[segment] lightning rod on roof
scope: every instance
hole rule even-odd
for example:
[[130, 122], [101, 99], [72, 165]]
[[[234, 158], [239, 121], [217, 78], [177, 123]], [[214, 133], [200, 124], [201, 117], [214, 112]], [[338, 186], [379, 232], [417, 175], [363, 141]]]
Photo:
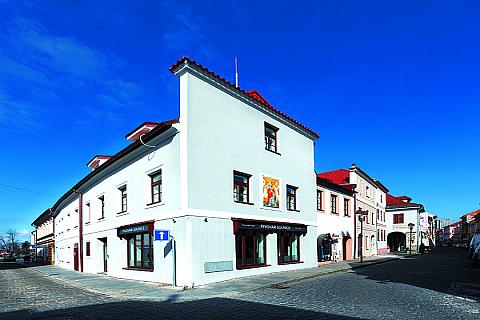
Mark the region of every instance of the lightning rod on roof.
[[236, 56], [235, 59], [235, 85], [238, 89], [238, 60]]

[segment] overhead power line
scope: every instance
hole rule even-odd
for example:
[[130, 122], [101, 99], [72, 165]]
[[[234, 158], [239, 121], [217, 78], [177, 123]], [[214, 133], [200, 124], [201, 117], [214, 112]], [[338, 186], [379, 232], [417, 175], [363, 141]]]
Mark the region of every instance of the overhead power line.
[[34, 193], [51, 197], [57, 197], [54, 195], [38, 191], [32, 190], [25, 188], [22, 187], [9, 185], [0, 183], [0, 186], [13, 189], [24, 191], [32, 193]]

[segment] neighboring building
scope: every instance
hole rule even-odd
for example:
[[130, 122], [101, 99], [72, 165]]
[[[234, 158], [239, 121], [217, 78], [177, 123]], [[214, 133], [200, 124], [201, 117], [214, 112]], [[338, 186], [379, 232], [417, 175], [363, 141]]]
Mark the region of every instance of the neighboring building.
[[377, 239], [378, 243], [377, 246], [377, 250], [378, 254], [384, 254], [390, 251], [388, 247], [387, 238], [388, 222], [386, 218], [386, 196], [389, 191], [380, 181], [374, 179], [379, 189], [376, 193], [377, 201], [376, 199], [377, 213], [377, 217], [376, 221], [377, 227]]
[[47, 209], [31, 224], [35, 229], [32, 234], [32, 240], [31, 244], [35, 245], [38, 248], [34, 249], [36, 261], [40, 263], [50, 264], [54, 264], [55, 251], [54, 232], [54, 222], [53, 218], [51, 214], [51, 209]]
[[334, 183], [329, 180], [317, 177], [317, 209], [318, 213], [317, 220], [317, 231], [318, 235], [317, 240], [317, 251], [318, 261], [331, 261], [348, 260], [353, 259], [354, 217], [354, 192], [352, 186], [341, 186]]
[[456, 222], [445, 227], [444, 228], [443, 236], [444, 238], [444, 243], [448, 245], [452, 245], [455, 240], [454, 236], [457, 235], [458, 238], [460, 238], [461, 232], [461, 220]]
[[[420, 216], [425, 212], [423, 204], [412, 203], [410, 197], [406, 196], [401, 196], [397, 197], [387, 194], [387, 206], [386, 210], [387, 214], [387, 221], [389, 221], [387, 229], [388, 234], [387, 238], [389, 249], [393, 252], [411, 248], [416, 251], [419, 249], [422, 237], [422, 223], [423, 223], [426, 231], [428, 228], [428, 216], [425, 214], [425, 223], [421, 222]], [[413, 228], [411, 230], [408, 224], [413, 224]]]
[[[384, 246], [384, 242], [386, 238], [386, 216], [385, 212], [386, 194], [389, 190], [376, 180], [372, 178], [354, 164], [348, 169], [341, 169], [317, 174], [317, 176], [340, 186], [347, 187], [351, 187], [355, 191], [354, 212], [360, 209], [368, 212], [363, 223], [363, 230], [361, 230], [362, 225], [356, 216], [354, 220], [353, 218], [355, 235], [354, 240], [354, 256], [358, 257], [361, 251], [363, 256], [370, 256], [378, 254], [378, 248], [382, 252], [386, 251]], [[380, 234], [378, 230], [383, 230]]]
[[461, 218], [461, 242], [465, 243], [469, 242], [475, 233], [476, 231], [476, 224], [475, 219], [479, 214], [480, 216], [480, 208], [479, 210], [475, 210], [466, 214], [464, 214]]
[[[158, 123], [146, 122], [125, 136], [132, 143], [113, 156], [95, 156], [88, 164], [92, 171], [61, 197], [52, 208], [55, 224], [56, 265], [89, 273], [102, 272], [116, 277], [165, 283], [175, 282], [178, 286], [192, 286], [241, 277], [316, 266], [317, 211], [315, 207], [314, 140], [318, 138], [317, 134], [274, 108], [256, 91], [245, 92], [185, 56], [172, 66], [170, 71], [180, 78], [180, 119]], [[166, 235], [159, 230], [168, 230], [171, 236], [170, 241], [157, 241], [153, 240], [154, 229], [160, 239]]]

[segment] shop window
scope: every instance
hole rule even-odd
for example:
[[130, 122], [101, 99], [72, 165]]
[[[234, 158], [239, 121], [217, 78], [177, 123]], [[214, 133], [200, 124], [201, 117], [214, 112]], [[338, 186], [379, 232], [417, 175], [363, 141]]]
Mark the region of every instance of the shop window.
[[266, 237], [263, 233], [256, 231], [244, 230], [246, 231], [240, 231], [235, 235], [236, 245], [236, 263], [237, 269], [265, 266], [266, 264]]
[[393, 224], [400, 224], [404, 223], [404, 214], [393, 214]]
[[143, 234], [137, 234], [127, 237], [127, 252], [128, 268], [137, 269], [153, 270], [153, 249], [152, 236], [148, 232]]
[[151, 185], [151, 204], [158, 203], [162, 202], [162, 172], [161, 170], [159, 171], [154, 173], [150, 175]]
[[234, 171], [233, 174], [233, 197], [235, 202], [244, 203], [248, 203], [250, 202], [249, 195], [249, 180], [251, 176], [247, 174], [236, 171]]
[[319, 190], [317, 190], [317, 209], [318, 211], [322, 211], [323, 209], [323, 191]]
[[297, 190], [298, 188], [293, 186], [287, 185], [286, 187], [287, 193], [286, 191], [287, 197], [287, 210], [293, 211], [297, 211]]
[[264, 129], [265, 145], [265, 149], [272, 152], [277, 153], [277, 136], [278, 128], [275, 127], [267, 123], [265, 123]]
[[292, 263], [300, 261], [300, 238], [299, 234], [295, 233], [278, 233], [277, 239], [278, 251], [278, 264], [287, 263]]

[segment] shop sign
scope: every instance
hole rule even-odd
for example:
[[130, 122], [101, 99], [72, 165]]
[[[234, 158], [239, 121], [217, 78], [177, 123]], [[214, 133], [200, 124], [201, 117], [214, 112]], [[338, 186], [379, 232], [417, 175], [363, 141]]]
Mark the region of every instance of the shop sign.
[[149, 231], [149, 224], [139, 224], [141, 225], [137, 225], [122, 227], [117, 229], [117, 234], [119, 237], [132, 234], [148, 233]]
[[307, 231], [307, 227], [302, 225], [283, 225], [279, 224], [259, 223], [238, 222], [238, 229], [252, 229], [256, 230], [273, 231], [282, 231], [299, 232], [306, 233]]

